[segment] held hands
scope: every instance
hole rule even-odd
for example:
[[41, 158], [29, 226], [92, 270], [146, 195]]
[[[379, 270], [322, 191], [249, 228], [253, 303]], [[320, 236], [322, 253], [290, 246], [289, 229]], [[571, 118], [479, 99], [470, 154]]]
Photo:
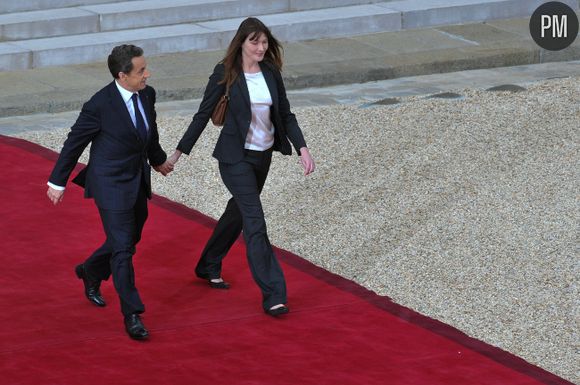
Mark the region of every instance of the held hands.
[[174, 167], [173, 163], [172, 163], [167, 160], [162, 164], [157, 166], [155, 166], [153, 167], [155, 171], [159, 172], [160, 173], [164, 176], [166, 176], [171, 172], [173, 171]]
[[[174, 170], [174, 166], [178, 160], [181, 155], [180, 151], [176, 150], [173, 155], [166, 160], [163, 164], [157, 166], [153, 166], [154, 170], [160, 173], [164, 176], [166, 176]], [[50, 201], [55, 205], [56, 205], [62, 201], [64, 196], [64, 190], [58, 190], [53, 188], [49, 186], [47, 191], [47, 195]]]
[[174, 150], [176, 151], [161, 165], [153, 167], [156, 171], [161, 173], [164, 176], [168, 175], [168, 174], [174, 170], [174, 167], [182, 153], [182, 152], [178, 150]]
[[55, 205], [56, 205], [62, 201], [64, 196], [64, 190], [58, 190], [51, 187], [49, 187], [47, 191], [47, 195], [49, 199]]
[[309, 152], [308, 148], [303, 146], [300, 150], [300, 161], [303, 167], [304, 171], [304, 175], [306, 176], [312, 173], [315, 169], [315, 164], [313, 159]]

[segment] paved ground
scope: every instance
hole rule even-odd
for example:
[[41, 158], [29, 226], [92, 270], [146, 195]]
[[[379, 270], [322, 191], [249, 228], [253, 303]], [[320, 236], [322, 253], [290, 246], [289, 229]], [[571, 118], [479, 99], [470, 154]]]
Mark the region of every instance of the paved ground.
[[[467, 88], [486, 89], [503, 85], [516, 85], [523, 86], [532, 82], [547, 79], [580, 76], [580, 61], [570, 61], [475, 70], [471, 70], [449, 73], [404, 77], [395, 79], [326, 87], [308, 88], [289, 91], [289, 97], [293, 107], [302, 107], [341, 104], [357, 105], [363, 107], [370, 106], [374, 103], [392, 103], [405, 96], [435, 95]], [[28, 131], [38, 131], [58, 129], [71, 126], [78, 115], [78, 109], [66, 112], [0, 117], [0, 135], [14, 135]], [[156, 106], [160, 116], [191, 116], [196, 110], [200, 99], [161, 102]], [[155, 79], [150, 81], [155, 87]]]
[[[421, 75], [480, 69], [563, 61], [580, 60], [580, 39], [567, 49], [556, 52], [541, 50], [530, 37], [528, 18], [522, 18], [394, 32], [389, 32], [344, 38], [319, 40], [285, 44], [285, 79], [288, 89], [298, 89], [375, 81]], [[22, 71], [0, 72], [0, 117], [78, 110], [84, 101], [111, 79], [104, 58], [102, 63], [36, 69]], [[223, 56], [223, 50], [214, 52], [182, 53], [149, 58], [149, 66], [153, 73], [150, 83], [157, 89], [160, 101], [169, 101], [193, 99], [201, 96], [209, 75], [214, 65]], [[410, 84], [403, 82], [399, 90], [405, 93]], [[464, 79], [469, 86], [470, 79]]]

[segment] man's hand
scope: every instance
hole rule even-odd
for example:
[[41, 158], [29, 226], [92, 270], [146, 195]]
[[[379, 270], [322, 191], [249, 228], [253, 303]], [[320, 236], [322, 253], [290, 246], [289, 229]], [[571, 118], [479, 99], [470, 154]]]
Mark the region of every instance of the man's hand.
[[172, 163], [167, 160], [162, 164], [157, 166], [155, 166], [153, 167], [155, 171], [156, 171], [162, 174], [163, 176], [167, 176], [170, 172], [172, 172], [174, 167]]
[[62, 201], [64, 196], [64, 190], [58, 190], [51, 187], [49, 187], [47, 191], [47, 195], [54, 205], [56, 205]]

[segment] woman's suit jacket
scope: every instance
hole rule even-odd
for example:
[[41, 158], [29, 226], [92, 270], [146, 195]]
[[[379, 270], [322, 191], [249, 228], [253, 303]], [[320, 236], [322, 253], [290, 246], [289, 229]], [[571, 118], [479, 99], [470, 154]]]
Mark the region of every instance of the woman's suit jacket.
[[94, 95], [89, 101], [85, 103], [77, 120], [71, 129], [61, 151], [59, 158], [50, 176], [49, 181], [60, 186], [65, 186], [70, 175], [82, 153], [89, 143], [91, 144], [88, 164], [73, 181], [85, 187], [85, 198], [93, 198], [98, 207], [103, 209], [126, 210], [134, 206], [139, 192], [144, 182], [147, 196], [151, 198], [151, 165], [156, 166], [165, 162], [167, 156], [160, 146], [156, 122], [155, 103], [155, 90], [148, 86], [139, 93], [149, 127], [147, 140], [144, 142], [132, 122], [131, 117], [119, 91], [113, 81]]
[[[244, 159], [244, 147], [246, 138], [252, 118], [250, 97], [245, 78], [242, 72], [231, 86], [229, 93], [230, 98], [226, 112], [224, 124], [212, 155], [222, 163], [236, 163]], [[291, 112], [282, 78], [280, 72], [271, 65], [264, 63], [259, 63], [272, 99], [271, 114], [271, 120], [274, 126], [274, 142], [273, 149], [287, 155], [293, 154], [288, 138], [294, 146], [299, 155], [299, 149], [306, 146], [305, 141], [294, 114]], [[202, 102], [177, 147], [179, 151], [189, 155], [192, 148], [205, 128], [219, 99], [225, 92], [225, 84], [218, 84], [224, 77], [224, 65], [220, 63], [215, 67], [207, 85]]]

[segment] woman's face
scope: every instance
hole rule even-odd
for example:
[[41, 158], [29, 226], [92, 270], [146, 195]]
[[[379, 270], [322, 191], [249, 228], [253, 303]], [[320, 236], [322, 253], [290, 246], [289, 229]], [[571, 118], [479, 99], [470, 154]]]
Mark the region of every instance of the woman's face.
[[250, 34], [246, 39], [242, 45], [242, 58], [245, 64], [251, 64], [262, 61], [266, 52], [268, 48], [268, 40], [266, 36], [261, 32], [256, 39], [252, 40], [255, 36], [255, 34]]

